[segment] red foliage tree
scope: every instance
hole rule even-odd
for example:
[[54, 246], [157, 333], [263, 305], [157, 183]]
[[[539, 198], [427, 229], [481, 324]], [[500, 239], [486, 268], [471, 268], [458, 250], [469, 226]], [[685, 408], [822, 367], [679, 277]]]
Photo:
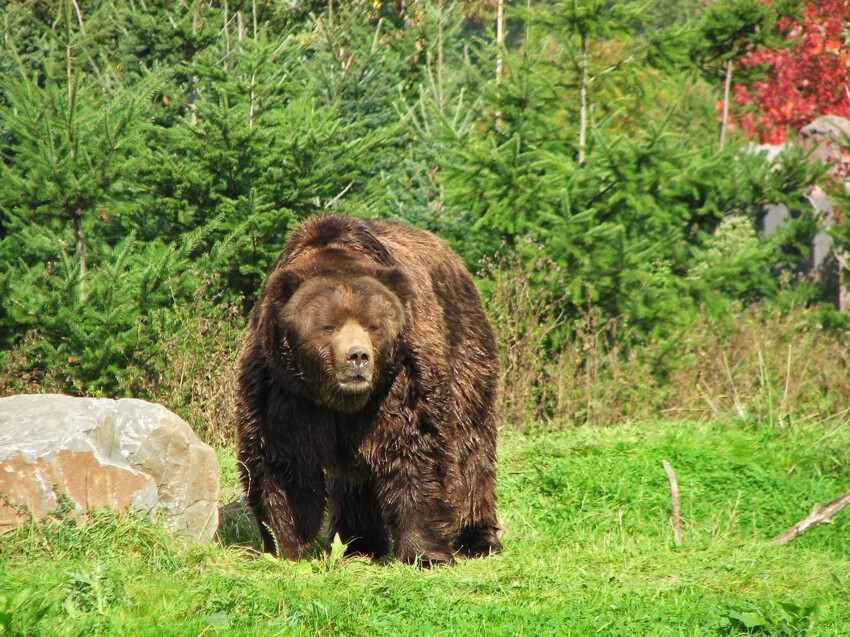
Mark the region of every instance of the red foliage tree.
[[786, 140], [789, 130], [798, 130], [820, 115], [837, 115], [850, 117], [850, 52], [847, 46], [847, 29], [850, 24], [850, 0], [810, 0], [804, 4], [803, 16], [797, 17], [781, 17], [777, 25], [784, 38], [782, 45], [772, 48], [756, 48], [746, 53], [738, 63], [745, 67], [765, 67], [764, 76], [748, 84], [735, 84], [734, 89], [735, 122], [751, 137], [757, 137], [763, 143], [780, 143]]

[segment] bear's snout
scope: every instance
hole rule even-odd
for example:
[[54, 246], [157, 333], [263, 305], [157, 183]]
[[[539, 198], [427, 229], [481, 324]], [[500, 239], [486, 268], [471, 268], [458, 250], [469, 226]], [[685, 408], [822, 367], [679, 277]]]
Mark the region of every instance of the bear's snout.
[[332, 345], [334, 352], [337, 381], [342, 389], [348, 392], [364, 391], [370, 389], [374, 371], [374, 353], [369, 333], [358, 323], [349, 320], [334, 336]]
[[371, 357], [367, 349], [361, 346], [354, 346], [349, 349], [346, 359], [349, 365], [355, 369], [362, 369], [368, 366]]

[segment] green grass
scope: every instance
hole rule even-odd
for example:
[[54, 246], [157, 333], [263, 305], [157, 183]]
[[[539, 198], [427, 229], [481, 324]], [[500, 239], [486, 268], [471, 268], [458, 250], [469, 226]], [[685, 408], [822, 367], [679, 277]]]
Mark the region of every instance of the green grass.
[[[735, 635], [739, 634], [837, 636], [850, 634], [850, 512], [841, 513], [833, 526], [817, 528], [786, 547], [773, 547], [768, 540], [806, 514], [815, 500], [824, 503], [850, 489], [850, 433], [843, 427], [774, 432], [732, 424], [652, 423], [611, 428], [533, 434], [503, 433], [500, 441], [499, 488], [504, 550], [500, 555], [432, 570], [317, 554], [315, 558], [297, 563], [279, 562], [234, 544], [216, 542], [207, 547], [185, 547], [153, 523], [104, 513], [79, 526], [68, 521], [30, 526], [0, 538], [0, 624], [10, 634], [77, 635], [417, 635]], [[670, 520], [670, 494], [661, 460], [666, 457], [676, 470], [682, 496], [683, 538], [675, 547]], [[233, 493], [235, 474], [232, 453], [221, 454], [226, 493]]]

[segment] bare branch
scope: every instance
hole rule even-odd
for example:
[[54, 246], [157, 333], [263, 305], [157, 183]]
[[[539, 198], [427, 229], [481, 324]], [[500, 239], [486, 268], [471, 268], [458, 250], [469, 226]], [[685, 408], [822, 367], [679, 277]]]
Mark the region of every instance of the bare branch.
[[588, 85], [607, 74], [617, 70], [622, 66], [632, 63], [635, 59], [635, 55], [629, 55], [628, 57], [591, 76], [587, 80]]
[[356, 183], [352, 180], [341, 192], [332, 199], [327, 202], [323, 208], [328, 209], [346, 194], [352, 187]]
[[719, 142], [719, 147], [722, 151], [725, 145], [726, 129], [728, 125], [729, 113], [729, 102], [731, 95], [731, 89], [733, 65], [732, 58], [728, 58], [726, 65], [723, 104], [723, 110]]
[[677, 545], [681, 542], [681, 537], [680, 501], [677, 481], [675, 473], [670, 464], [666, 459], [662, 459], [662, 464], [664, 469], [667, 474], [670, 484], [672, 507], [672, 519], [674, 536], [674, 540]]
[[784, 546], [808, 531], [822, 524], [831, 524], [833, 516], [850, 504], [850, 492], [848, 492], [823, 507], [815, 503], [809, 515], [802, 519], [789, 529], [772, 539], [772, 543], [779, 546]]

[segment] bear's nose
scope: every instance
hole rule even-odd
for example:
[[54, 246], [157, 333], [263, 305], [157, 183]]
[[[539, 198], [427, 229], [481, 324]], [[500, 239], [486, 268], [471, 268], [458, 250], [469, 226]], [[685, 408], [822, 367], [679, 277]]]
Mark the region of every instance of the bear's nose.
[[349, 365], [350, 365], [356, 369], [362, 369], [368, 365], [370, 356], [368, 351], [364, 347], [356, 346], [349, 349], [347, 353], [346, 359]]

